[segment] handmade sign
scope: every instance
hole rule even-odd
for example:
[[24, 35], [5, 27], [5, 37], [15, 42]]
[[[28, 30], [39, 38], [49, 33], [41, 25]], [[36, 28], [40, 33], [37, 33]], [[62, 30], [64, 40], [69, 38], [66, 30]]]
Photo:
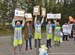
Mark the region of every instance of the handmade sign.
[[15, 10], [15, 16], [25, 17], [24, 16], [25, 11], [23, 10]]
[[61, 19], [61, 14], [59, 13], [55, 14], [49, 13], [47, 13], [47, 19]]
[[40, 15], [40, 6], [34, 6], [33, 11], [33, 15]]
[[14, 19], [17, 20], [24, 20], [24, 17], [14, 16]]
[[24, 20], [24, 15], [25, 11], [21, 9], [15, 9], [14, 18], [16, 20]]
[[27, 21], [32, 21], [32, 14], [30, 13], [25, 13], [26, 22]]
[[44, 16], [46, 16], [46, 9], [42, 7], [41, 9], [42, 13], [41, 15]]

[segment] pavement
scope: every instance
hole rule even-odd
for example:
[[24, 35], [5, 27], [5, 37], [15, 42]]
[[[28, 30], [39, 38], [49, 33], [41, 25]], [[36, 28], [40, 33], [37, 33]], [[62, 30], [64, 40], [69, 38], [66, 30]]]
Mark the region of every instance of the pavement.
[[[55, 46], [53, 40], [52, 43], [52, 48], [48, 49], [48, 54], [51, 55], [75, 55], [75, 45], [73, 39], [69, 39], [69, 41], [65, 41], [60, 44], [60, 46]], [[12, 41], [12, 37], [14, 36], [8, 36], [4, 37], [6, 36], [1, 36], [0, 39], [0, 55], [14, 55], [13, 52], [14, 52], [13, 50]], [[38, 49], [35, 49], [34, 46], [34, 38], [32, 41], [32, 46], [33, 46], [32, 50], [28, 49], [26, 52], [25, 47], [25, 40], [22, 48], [22, 52], [20, 53], [19, 54], [19, 49], [17, 47], [16, 53], [17, 51], [17, 55], [38, 55]], [[42, 40], [41, 39], [41, 44], [46, 44], [46, 39], [44, 35], [42, 36], [44, 36]]]

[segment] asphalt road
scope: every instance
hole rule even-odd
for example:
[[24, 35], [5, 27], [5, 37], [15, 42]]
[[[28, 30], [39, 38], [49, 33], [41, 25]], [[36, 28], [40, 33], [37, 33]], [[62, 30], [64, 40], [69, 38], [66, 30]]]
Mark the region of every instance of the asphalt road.
[[[48, 52], [49, 55], [75, 55], [75, 45], [73, 39], [69, 39], [69, 41], [65, 41], [61, 43], [59, 47], [58, 46], [54, 46], [54, 42], [52, 40], [52, 48], [49, 49]], [[13, 51], [12, 40], [12, 36], [6, 36], [8, 37], [2, 36], [4, 37], [0, 37], [0, 55], [13, 55]], [[35, 49], [34, 46], [34, 38], [32, 41], [33, 45], [32, 43], [33, 47], [33, 49], [31, 51], [30, 49], [26, 51], [25, 48], [25, 42], [24, 40], [24, 44], [22, 48], [22, 52], [20, 53], [19, 54], [19, 49], [17, 47], [16, 53], [17, 51], [17, 55], [38, 55], [38, 49]], [[45, 37], [41, 40], [41, 44], [46, 44], [46, 40]]]

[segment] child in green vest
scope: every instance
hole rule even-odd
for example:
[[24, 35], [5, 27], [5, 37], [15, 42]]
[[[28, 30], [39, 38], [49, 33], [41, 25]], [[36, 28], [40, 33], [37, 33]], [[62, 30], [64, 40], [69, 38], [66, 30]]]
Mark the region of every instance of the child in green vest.
[[46, 30], [47, 42], [47, 48], [51, 47], [51, 43], [52, 37], [52, 26], [50, 21], [48, 21], [48, 24], [46, 26]]
[[44, 19], [43, 17], [41, 23], [38, 19], [37, 21], [37, 17], [35, 17], [34, 25], [35, 29], [34, 35], [35, 41], [35, 48], [40, 47], [41, 42], [40, 42], [42, 38], [41, 33], [41, 27], [43, 23]]
[[12, 26], [14, 29], [14, 34], [13, 41], [14, 51], [14, 55], [16, 55], [16, 51], [15, 51], [18, 46], [20, 51], [21, 53], [21, 48], [23, 43], [22, 36], [22, 29], [24, 26], [25, 21], [23, 19], [22, 25], [20, 21], [16, 21], [14, 18], [12, 22]]
[[54, 38], [55, 45], [59, 46], [60, 45], [60, 41], [61, 33], [60, 35], [61, 31], [61, 28], [59, 22], [57, 22], [56, 25], [55, 29]]

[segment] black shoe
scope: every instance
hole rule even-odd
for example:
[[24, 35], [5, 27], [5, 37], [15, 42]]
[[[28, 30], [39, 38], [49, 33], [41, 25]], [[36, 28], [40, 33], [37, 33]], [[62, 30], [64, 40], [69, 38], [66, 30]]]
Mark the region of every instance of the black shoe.
[[68, 41], [70, 40], [65, 40]]
[[32, 48], [29, 49], [32, 50]]
[[28, 50], [28, 48], [24, 49], [27, 50]]
[[52, 46], [49, 47], [52, 48]]

